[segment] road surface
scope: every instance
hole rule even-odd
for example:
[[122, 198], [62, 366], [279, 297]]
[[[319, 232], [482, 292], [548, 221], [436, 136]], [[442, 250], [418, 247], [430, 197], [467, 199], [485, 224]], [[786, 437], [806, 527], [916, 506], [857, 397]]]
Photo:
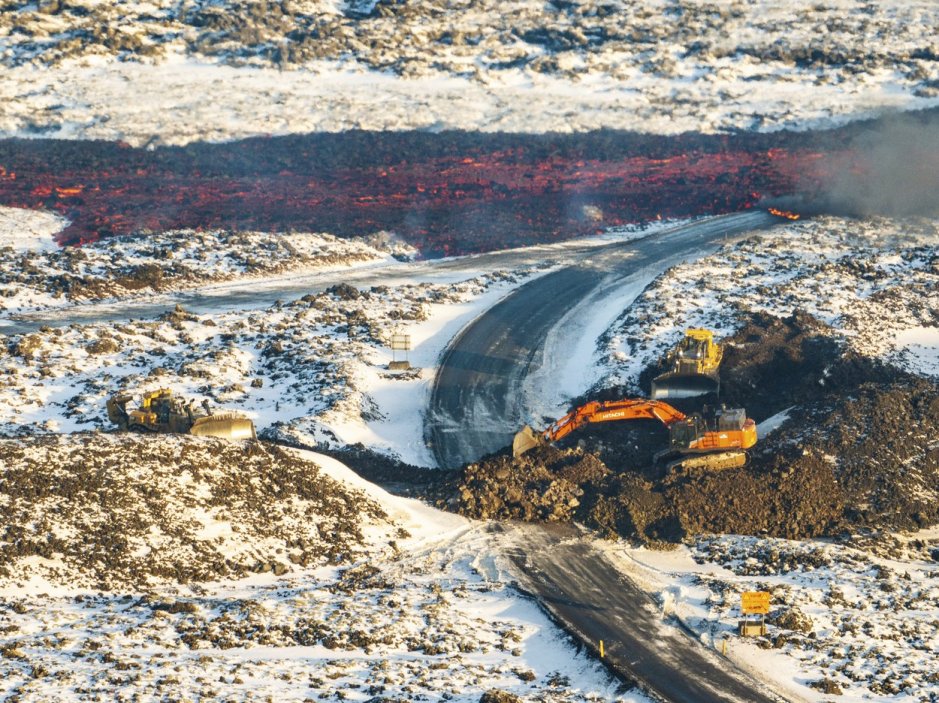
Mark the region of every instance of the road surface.
[[[693, 223], [646, 239], [594, 249], [569, 266], [525, 284], [476, 319], [457, 336], [444, 355], [433, 386], [425, 433], [440, 467], [455, 468], [506, 446], [528, 413], [532, 398], [526, 384], [544, 362], [547, 341], [568, 328], [579, 329], [571, 318], [598, 311], [583, 302], [602, 303], [604, 292], [628, 285], [637, 292], [658, 273], [684, 259], [708, 254], [729, 238], [773, 225], [776, 218], [755, 210]], [[565, 629], [594, 650], [601, 639], [605, 643], [607, 664], [626, 680], [636, 682], [655, 698], [674, 703], [771, 703], [781, 700], [760, 684], [662, 618], [660, 609], [647, 594], [627, 579], [571, 525], [528, 524], [507, 526], [510, 557], [522, 582]], [[557, 343], [584, 350], [583, 340], [562, 338]], [[587, 338], [587, 348], [592, 350], [595, 340]]]
[[445, 353], [435, 380], [425, 430], [426, 438], [441, 468], [456, 468], [509, 445], [516, 430], [529, 421], [530, 403], [526, 397], [526, 379], [540, 367], [548, 337], [580, 302], [596, 296], [599, 291], [651, 280], [657, 274], [687, 258], [697, 258], [718, 248], [726, 239], [775, 224], [778, 220], [764, 211], [750, 211], [698, 221], [640, 240], [609, 245], [570, 257], [575, 263], [525, 284], [483, 314], [460, 333]]
[[519, 572], [522, 587], [536, 595], [545, 609], [567, 630], [596, 650], [601, 639], [604, 643], [605, 663], [627, 681], [634, 681], [652, 697], [675, 703], [778, 703], [781, 699], [766, 690], [766, 686], [750, 678], [712, 650], [703, 646], [666, 620], [659, 605], [626, 578], [571, 525], [547, 524], [514, 524], [504, 528], [512, 548], [509, 557]]
[[400, 263], [365, 265], [355, 267], [292, 273], [258, 279], [250, 278], [160, 294], [149, 294], [132, 299], [68, 305], [51, 309], [12, 315], [8, 318], [0, 318], [0, 333], [12, 335], [33, 332], [44, 326], [66, 326], [73, 323], [86, 324], [131, 319], [151, 319], [173, 310], [177, 304], [196, 314], [210, 314], [266, 308], [279, 300], [285, 302], [310, 294], [319, 293], [336, 284], [347, 283], [363, 289], [373, 285], [390, 285], [419, 281], [445, 284], [460, 281], [480, 273], [500, 269], [508, 270], [524, 266], [583, 259], [595, 251], [610, 248], [591, 239], [569, 241], [460, 257]]

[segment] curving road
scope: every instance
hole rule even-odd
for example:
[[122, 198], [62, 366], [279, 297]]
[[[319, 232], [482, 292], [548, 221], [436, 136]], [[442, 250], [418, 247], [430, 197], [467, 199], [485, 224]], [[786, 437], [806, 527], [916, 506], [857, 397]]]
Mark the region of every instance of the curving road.
[[[726, 239], [773, 225], [777, 220], [766, 213], [755, 211], [702, 220], [646, 239], [596, 249], [569, 266], [525, 284], [472, 322], [451, 344], [441, 362], [433, 389], [424, 432], [441, 468], [455, 468], [506, 446], [531, 409], [530, 380], [544, 363], [550, 342], [568, 330], [585, 338], [558, 338], [573, 350], [592, 350], [596, 340], [580, 333], [585, 309], [595, 314], [604, 297], [618, 287], [638, 291], [659, 272], [680, 261], [711, 252]], [[606, 644], [606, 665], [626, 681], [635, 682], [654, 699], [676, 703], [775, 703], [782, 699], [665, 620], [654, 601], [621, 573], [570, 525], [515, 524], [503, 527], [508, 554], [520, 581], [564, 628], [594, 652], [600, 639]], [[534, 393], [551, 391], [545, 386]], [[619, 310], [604, 311], [614, 316]]]
[[120, 300], [74, 304], [43, 310], [14, 314], [7, 318], [0, 317], [0, 333], [11, 335], [34, 332], [44, 326], [53, 327], [133, 319], [151, 319], [170, 311], [177, 305], [197, 314], [211, 314], [265, 308], [279, 301], [285, 302], [310, 294], [318, 293], [338, 283], [348, 283], [360, 288], [423, 281], [441, 284], [457, 282], [481, 272], [554, 262], [586, 259], [592, 252], [609, 247], [593, 241], [571, 241], [498, 251], [460, 257], [402, 262], [370, 264], [355, 267], [297, 272], [259, 279], [247, 278], [189, 289]]
[[[525, 284], [480, 316], [460, 333], [444, 354], [432, 390], [430, 410], [425, 423], [425, 436], [441, 468], [456, 468], [509, 445], [515, 431], [528, 421], [531, 408], [528, 378], [538, 370], [545, 355], [547, 339], [564, 323], [580, 334], [576, 323], [580, 321], [584, 300], [602, 305], [604, 293], [627, 287], [640, 288], [659, 273], [687, 258], [696, 258], [716, 250], [726, 239], [771, 226], [779, 220], [760, 209], [698, 221], [643, 239], [600, 247], [571, 256], [571, 265]], [[570, 339], [571, 349], [580, 340]], [[595, 340], [586, 340], [591, 351]], [[613, 317], [620, 310], [608, 311]]]

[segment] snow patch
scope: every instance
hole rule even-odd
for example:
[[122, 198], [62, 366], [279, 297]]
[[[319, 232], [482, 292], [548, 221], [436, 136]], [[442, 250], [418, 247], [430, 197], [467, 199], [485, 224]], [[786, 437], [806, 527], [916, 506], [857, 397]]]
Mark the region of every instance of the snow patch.
[[36, 251], [51, 251], [59, 248], [53, 237], [69, 225], [68, 220], [51, 212], [0, 206], [0, 249], [11, 247], [15, 252]]
[[921, 374], [939, 376], [939, 327], [913, 327], [900, 333], [895, 337], [894, 342], [907, 364]]

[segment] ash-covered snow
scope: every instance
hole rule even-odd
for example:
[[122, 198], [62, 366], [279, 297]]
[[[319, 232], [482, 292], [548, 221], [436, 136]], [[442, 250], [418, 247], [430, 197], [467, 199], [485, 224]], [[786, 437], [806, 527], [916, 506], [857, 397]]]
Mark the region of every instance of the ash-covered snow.
[[923, 107], [939, 103], [935, 39], [938, 7], [928, 0], [871, 3], [854, 0], [784, 3], [626, 0], [614, 3], [502, 1], [421, 3], [245, 2], [148, 2], [102, 3], [89, 0], [14, 4], [0, 15], [0, 58], [5, 70], [0, 86], [0, 134], [122, 140], [137, 144], [182, 143], [257, 135], [352, 129], [476, 129], [525, 132], [574, 131], [610, 127], [662, 133], [814, 126], [875, 114], [885, 110]]

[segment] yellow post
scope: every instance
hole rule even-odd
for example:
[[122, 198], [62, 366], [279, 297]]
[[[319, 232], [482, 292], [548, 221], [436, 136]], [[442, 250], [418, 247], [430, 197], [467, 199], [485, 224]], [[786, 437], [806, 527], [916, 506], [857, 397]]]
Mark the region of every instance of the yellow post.
[[599, 647], [600, 657], [604, 659], [605, 653], [604, 648], [604, 644], [603, 640], [599, 640]]
[[722, 641], [722, 655], [726, 657], [727, 640], [725, 637]]

